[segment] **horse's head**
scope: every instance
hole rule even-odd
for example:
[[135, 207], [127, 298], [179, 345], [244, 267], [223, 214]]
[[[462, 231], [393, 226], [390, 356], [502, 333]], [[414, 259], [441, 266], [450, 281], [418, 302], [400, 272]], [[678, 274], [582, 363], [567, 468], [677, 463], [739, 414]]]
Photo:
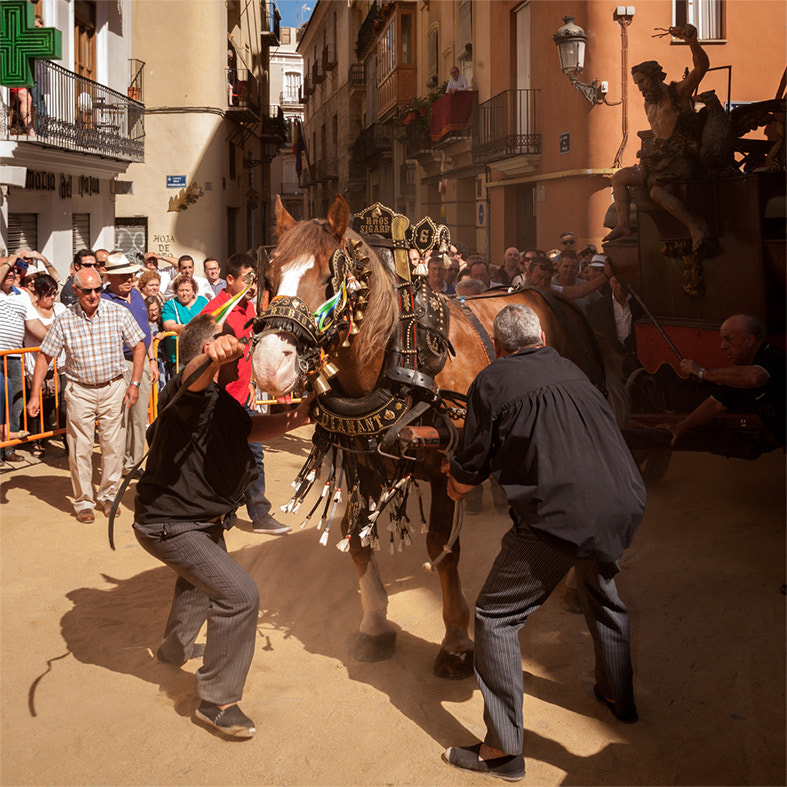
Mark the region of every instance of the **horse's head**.
[[[279, 243], [266, 269], [264, 285], [272, 299], [255, 330], [259, 333], [252, 358], [254, 375], [260, 388], [275, 396], [281, 396], [296, 388], [305, 375], [318, 371], [327, 354], [344, 355], [340, 367], [348, 368], [356, 363], [367, 363], [371, 354], [383, 351], [395, 323], [395, 300], [391, 280], [374, 254], [355, 233], [349, 232], [350, 211], [346, 201], [337, 195], [324, 221], [296, 221], [277, 198], [276, 212]], [[347, 344], [349, 328], [360, 309], [364, 316], [358, 335], [352, 337], [353, 352], [351, 361], [339, 348], [342, 343]]]

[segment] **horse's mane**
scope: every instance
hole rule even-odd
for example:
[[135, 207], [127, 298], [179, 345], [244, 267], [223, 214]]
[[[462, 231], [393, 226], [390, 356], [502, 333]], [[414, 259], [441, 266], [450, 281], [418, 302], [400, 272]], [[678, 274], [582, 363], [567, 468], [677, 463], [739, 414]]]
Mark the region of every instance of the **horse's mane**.
[[[358, 359], [362, 365], [372, 362], [386, 347], [396, 326], [399, 314], [395, 291], [389, 274], [375, 252], [358, 233], [348, 229], [346, 235], [350, 240], [363, 242], [359, 252], [368, 258], [369, 275], [368, 280], [369, 293], [363, 320], [353, 344], [357, 346]], [[336, 239], [326, 229], [323, 222], [311, 221], [301, 221], [282, 235], [277, 253], [288, 260], [299, 256], [306, 247], [317, 259], [329, 260], [338, 246]]]
[[362, 241], [361, 253], [368, 258], [368, 265], [370, 272], [368, 279], [369, 295], [363, 318], [356, 341], [358, 345], [358, 360], [364, 365], [372, 362], [386, 347], [396, 327], [399, 316], [399, 310], [391, 276], [375, 252], [358, 233], [348, 229], [347, 235], [350, 239]]

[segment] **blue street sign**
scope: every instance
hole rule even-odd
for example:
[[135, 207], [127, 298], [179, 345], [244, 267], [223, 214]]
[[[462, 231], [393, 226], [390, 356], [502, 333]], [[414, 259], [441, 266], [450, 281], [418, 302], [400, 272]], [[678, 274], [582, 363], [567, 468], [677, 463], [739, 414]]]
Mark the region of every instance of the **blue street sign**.
[[186, 175], [171, 175], [166, 177], [166, 188], [186, 188]]

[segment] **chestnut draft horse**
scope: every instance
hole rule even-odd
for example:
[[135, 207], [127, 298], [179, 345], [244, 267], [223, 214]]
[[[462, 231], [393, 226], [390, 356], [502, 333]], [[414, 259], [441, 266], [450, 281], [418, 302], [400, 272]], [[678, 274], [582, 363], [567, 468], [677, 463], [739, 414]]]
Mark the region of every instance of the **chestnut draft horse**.
[[[444, 550], [452, 531], [455, 505], [446, 494], [447, 477], [440, 469], [446, 454], [437, 450], [422, 450], [416, 458], [391, 456], [392, 446], [384, 447], [385, 420], [419, 399], [418, 373], [410, 371], [403, 386], [405, 393], [397, 397], [397, 375], [390, 372], [390, 358], [403, 320], [394, 262], [395, 253], [388, 248], [376, 253], [360, 234], [348, 229], [351, 217], [347, 202], [337, 195], [325, 221], [296, 221], [277, 200], [276, 210], [279, 245], [265, 269], [262, 284], [273, 299], [254, 328], [253, 371], [260, 389], [281, 397], [309, 382], [317, 394], [313, 415], [317, 424], [314, 442], [342, 447], [334, 461], [343, 467], [348, 498], [339, 548], [351, 553], [359, 578], [363, 616], [352, 656], [368, 661], [386, 658], [394, 653], [395, 630], [387, 619], [387, 596], [372, 552], [378, 543], [375, 524], [381, 508], [398, 492], [402, 501], [402, 479], [414, 476], [429, 481], [431, 494], [426, 546], [441, 583], [445, 635], [433, 669], [438, 676], [458, 679], [472, 674], [472, 641], [468, 635], [469, 612], [458, 575], [459, 541]], [[563, 298], [534, 288], [515, 293], [493, 291], [465, 301], [434, 295], [423, 275], [417, 276], [421, 290], [447, 310], [449, 326], [444, 364], [435, 374], [436, 387], [426, 392], [417, 423], [441, 425], [440, 408], [461, 423], [462, 407], [447, 407], [445, 397], [461, 403], [475, 375], [494, 358], [489, 335], [495, 314], [509, 302], [527, 303], [539, 315], [548, 344], [581, 367], [600, 388], [604, 386], [603, 357], [584, 315]], [[341, 249], [354, 250], [354, 266], [339, 272]], [[399, 512], [395, 531], [407, 542], [407, 518]], [[333, 375], [329, 388], [324, 376], [326, 357]], [[321, 367], [322, 385], [315, 384]], [[325, 332], [326, 314], [331, 327]], [[358, 436], [366, 428], [371, 434]], [[305, 483], [304, 470], [298, 480]]]

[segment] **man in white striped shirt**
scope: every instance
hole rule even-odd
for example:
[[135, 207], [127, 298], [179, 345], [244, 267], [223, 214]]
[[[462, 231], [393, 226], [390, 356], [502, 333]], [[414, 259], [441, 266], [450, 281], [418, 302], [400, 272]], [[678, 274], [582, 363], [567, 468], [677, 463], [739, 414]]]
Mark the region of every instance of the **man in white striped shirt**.
[[[123, 409], [136, 403], [146, 355], [143, 332], [129, 310], [101, 298], [101, 278], [93, 267], [78, 270], [74, 278], [74, 288], [78, 301], [53, 322], [41, 346], [34, 373], [27, 413], [35, 417], [40, 410], [39, 391], [50, 361], [64, 349], [66, 354], [64, 373], [66, 377], [65, 398], [67, 405], [67, 437], [75, 508], [78, 521], [85, 523], [94, 522], [94, 498], [92, 480], [92, 456], [95, 434], [95, 421], [99, 423], [99, 440], [102, 456], [102, 477], [96, 497], [107, 516], [122, 474], [125, 437], [122, 415]], [[126, 386], [123, 378], [126, 367], [123, 354], [124, 343], [133, 349], [133, 365], [130, 383]]]

